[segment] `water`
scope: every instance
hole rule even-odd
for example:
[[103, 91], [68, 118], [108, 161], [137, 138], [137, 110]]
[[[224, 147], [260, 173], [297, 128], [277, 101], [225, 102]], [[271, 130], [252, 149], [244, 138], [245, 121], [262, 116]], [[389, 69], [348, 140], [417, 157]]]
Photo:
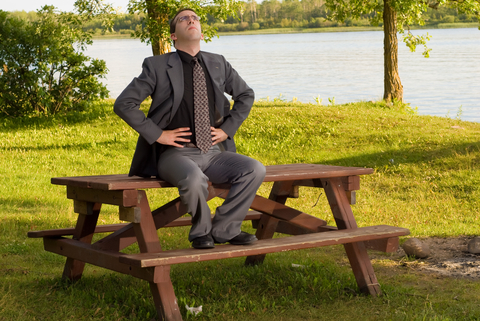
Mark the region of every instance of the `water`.
[[[316, 97], [320, 97], [324, 104], [329, 104], [329, 98], [341, 103], [365, 100], [380, 100], [383, 96], [383, 32], [379, 31], [363, 32], [224, 36], [202, 45], [202, 50], [223, 54], [227, 59], [255, 91], [257, 99], [272, 99], [280, 97], [288, 101], [295, 97], [302, 102], [314, 102]], [[404, 90], [404, 101], [418, 108], [420, 114], [455, 117], [470, 121], [480, 122], [480, 31], [474, 28], [469, 29], [436, 29], [419, 31], [419, 33], [427, 32], [433, 37], [428, 45], [432, 50], [429, 59], [423, 57], [420, 48], [412, 54], [403, 43], [399, 43], [399, 71]], [[101, 39], [94, 41], [94, 45], [88, 49], [87, 55], [105, 60], [110, 71], [106, 83], [112, 97], [117, 97], [127, 84], [140, 73], [143, 59], [151, 54], [151, 48], [136, 39]]]

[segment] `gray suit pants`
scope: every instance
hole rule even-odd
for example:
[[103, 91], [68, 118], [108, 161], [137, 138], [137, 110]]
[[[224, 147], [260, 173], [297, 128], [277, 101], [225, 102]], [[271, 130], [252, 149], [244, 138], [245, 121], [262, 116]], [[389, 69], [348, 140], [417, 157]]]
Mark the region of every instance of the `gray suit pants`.
[[[197, 148], [184, 148], [170, 147], [160, 155], [158, 163], [158, 171], [161, 178], [177, 187], [182, 201], [187, 206], [187, 210], [192, 216], [192, 227], [189, 234], [189, 241], [201, 236], [211, 233], [217, 242], [226, 242], [238, 235], [243, 221], [260, 185], [265, 177], [266, 169], [259, 161], [246, 156], [222, 150], [215, 144], [207, 153], [203, 153]], [[216, 209], [214, 219], [211, 221], [211, 211], [207, 203], [208, 191], [208, 181], [219, 184], [224, 183], [231, 183], [231, 188], [223, 204]]]

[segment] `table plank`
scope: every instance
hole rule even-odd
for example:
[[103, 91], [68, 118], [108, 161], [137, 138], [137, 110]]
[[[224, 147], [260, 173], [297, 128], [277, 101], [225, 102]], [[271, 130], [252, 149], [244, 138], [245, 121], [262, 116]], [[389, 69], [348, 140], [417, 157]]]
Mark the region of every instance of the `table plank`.
[[210, 249], [201, 250], [192, 248], [166, 251], [155, 253], [145, 253], [121, 256], [119, 260], [122, 263], [130, 264], [137, 267], [148, 267], [220, 259], [262, 254], [284, 251], [304, 249], [323, 246], [342, 244], [402, 236], [410, 233], [408, 229], [384, 225], [374, 226], [309, 234], [280, 238], [260, 240], [250, 245], [241, 246], [231, 245], [223, 245]]
[[[336, 166], [316, 164], [287, 164], [285, 165], [274, 165], [266, 166], [267, 171], [264, 182], [317, 179], [322, 178], [343, 177], [372, 174], [374, 170], [370, 168]], [[156, 188], [173, 187], [172, 185], [162, 180], [155, 178], [144, 178], [136, 176], [130, 177], [125, 174], [113, 175], [84, 176], [74, 177], [59, 177], [50, 179], [52, 184], [104, 190], [146, 189], [151, 188]]]

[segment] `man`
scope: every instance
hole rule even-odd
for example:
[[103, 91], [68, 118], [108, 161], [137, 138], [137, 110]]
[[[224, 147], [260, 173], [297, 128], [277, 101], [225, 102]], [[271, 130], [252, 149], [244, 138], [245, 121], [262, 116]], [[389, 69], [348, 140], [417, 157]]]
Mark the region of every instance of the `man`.
[[[170, 33], [177, 51], [144, 59], [142, 74], [130, 83], [117, 99], [114, 106], [115, 112], [140, 134], [129, 174], [147, 177], [158, 176], [177, 187], [182, 201], [187, 205], [187, 210], [192, 216], [192, 226], [188, 238], [194, 248], [213, 248], [215, 243], [229, 243], [237, 245], [251, 244], [257, 240], [255, 236], [240, 230], [242, 222], [265, 175], [265, 167], [257, 160], [237, 154], [233, 138], [237, 130], [248, 115], [254, 101], [253, 91], [222, 56], [200, 51], [200, 42], [203, 38], [200, 19], [192, 9], [183, 9], [178, 12], [170, 22]], [[231, 188], [223, 204], [217, 208], [213, 220], [207, 203], [208, 191], [208, 181], [215, 183], [230, 183]], [[139, 108], [144, 99], [149, 96], [153, 99], [147, 117]], [[231, 95], [234, 102], [232, 109], [224, 93]]]

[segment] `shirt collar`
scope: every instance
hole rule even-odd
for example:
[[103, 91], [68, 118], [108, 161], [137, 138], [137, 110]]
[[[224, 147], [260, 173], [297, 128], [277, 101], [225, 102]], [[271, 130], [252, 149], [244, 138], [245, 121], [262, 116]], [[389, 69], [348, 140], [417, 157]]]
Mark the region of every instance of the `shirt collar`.
[[[180, 57], [183, 62], [190, 64], [192, 63], [193, 56], [185, 52], [180, 50], [176, 50], [176, 51]], [[200, 50], [195, 57], [197, 58], [199, 62], [201, 61], [203, 62], [202, 56]]]

